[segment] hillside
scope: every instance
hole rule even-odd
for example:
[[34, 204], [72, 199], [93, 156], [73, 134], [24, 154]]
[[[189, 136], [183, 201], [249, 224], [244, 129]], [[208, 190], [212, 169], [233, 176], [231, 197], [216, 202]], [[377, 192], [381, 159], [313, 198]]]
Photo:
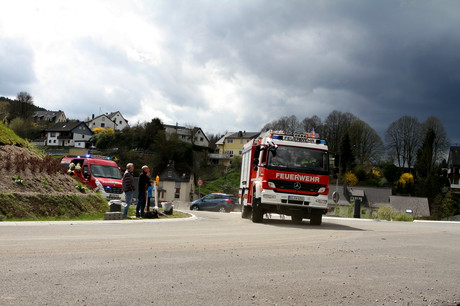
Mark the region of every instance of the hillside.
[[107, 209], [107, 202], [91, 191], [87, 191], [83, 194], [75, 188], [77, 181], [66, 174], [59, 166], [59, 162], [50, 156], [45, 156], [31, 149], [31, 145], [0, 123], [0, 214], [7, 218], [26, 218], [33, 219], [41, 217], [70, 217], [103, 212]]

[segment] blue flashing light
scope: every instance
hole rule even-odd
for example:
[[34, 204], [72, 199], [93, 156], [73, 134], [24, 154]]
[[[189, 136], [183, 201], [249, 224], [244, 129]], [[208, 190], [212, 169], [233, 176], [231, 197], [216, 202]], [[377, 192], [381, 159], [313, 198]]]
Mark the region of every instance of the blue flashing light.
[[108, 160], [111, 160], [111, 158], [109, 157], [105, 158]]
[[321, 142], [319, 143], [326, 145], [326, 143], [327, 145], [326, 140], [321, 140]]
[[87, 158], [91, 158], [91, 154], [86, 154], [85, 157]]
[[272, 135], [274, 136], [271, 138], [276, 139], [282, 140], [283, 138], [283, 136], [281, 135]]
[[82, 157], [78, 155], [77, 158], [81, 158]]

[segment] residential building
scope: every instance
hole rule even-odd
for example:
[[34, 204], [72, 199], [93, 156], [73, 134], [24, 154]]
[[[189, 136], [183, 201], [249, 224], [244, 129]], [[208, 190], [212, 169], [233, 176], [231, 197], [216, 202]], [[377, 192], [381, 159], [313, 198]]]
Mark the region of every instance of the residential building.
[[57, 123], [53, 126], [45, 130], [46, 136], [45, 145], [50, 146], [76, 147], [79, 148], [88, 148], [90, 145], [90, 139], [94, 133], [90, 129], [85, 122], [80, 122], [61, 122]]
[[460, 147], [458, 146], [452, 146], [449, 151], [448, 162], [447, 160], [448, 174], [448, 178], [450, 182], [450, 186], [451, 190], [456, 192], [460, 192]]
[[108, 113], [108, 117], [115, 123], [115, 130], [120, 131], [129, 126], [127, 118], [126, 120], [121, 113], [122, 112], [117, 111], [109, 114]]
[[159, 175], [160, 179], [159, 194], [159, 201], [173, 201], [188, 202], [193, 201], [194, 197], [194, 175], [191, 173], [180, 173], [175, 169], [174, 162], [170, 162], [164, 171]]
[[109, 118], [107, 114], [103, 114], [96, 117], [95, 118], [93, 113], [92, 118], [92, 119], [86, 122], [88, 126], [92, 131], [96, 128], [101, 128], [105, 129], [110, 128], [114, 130], [116, 129], [116, 123]]
[[259, 132], [252, 132], [241, 131], [235, 132], [228, 133], [221, 137], [216, 143], [218, 153], [213, 154], [209, 154], [208, 157], [216, 163], [226, 166], [230, 165], [232, 160], [234, 156], [241, 156], [242, 151], [243, 147], [247, 142], [256, 137], [261, 133]]
[[97, 116], [93, 114], [91, 119], [86, 122], [89, 127], [93, 130], [96, 128], [104, 128], [102, 129], [110, 128], [116, 131], [120, 131], [129, 126], [127, 121], [119, 111], [115, 111], [117, 112], [108, 113]]
[[56, 123], [61, 122], [66, 122], [67, 118], [64, 112], [60, 110], [58, 111], [35, 111], [33, 115], [32, 114], [32, 119], [36, 122], [44, 121], [48, 122], [52, 122]]
[[207, 137], [200, 127], [196, 127], [190, 128], [182, 126], [177, 125], [164, 125], [167, 137], [170, 137], [172, 135], [177, 135], [178, 139], [185, 142], [198, 146], [205, 147], [209, 147], [209, 141]]

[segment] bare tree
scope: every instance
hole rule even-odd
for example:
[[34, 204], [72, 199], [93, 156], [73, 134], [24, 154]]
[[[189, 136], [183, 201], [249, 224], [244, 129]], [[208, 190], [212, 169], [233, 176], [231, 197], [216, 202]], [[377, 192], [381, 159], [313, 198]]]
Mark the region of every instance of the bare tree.
[[373, 164], [380, 160], [381, 155], [383, 151], [384, 146], [379, 136], [372, 127], [371, 127], [365, 122], [361, 120], [355, 120], [349, 127], [347, 131], [350, 137], [350, 141], [354, 157], [359, 164]]
[[9, 120], [11, 120], [18, 117], [22, 118], [26, 120], [31, 119], [34, 113], [35, 109], [35, 108], [32, 96], [29, 93], [25, 92], [21, 92], [17, 94], [17, 98], [10, 104], [9, 111]]
[[391, 123], [385, 134], [385, 140], [387, 144], [387, 149], [390, 155], [398, 164], [400, 168], [404, 167], [411, 168], [414, 164], [416, 159], [416, 155], [422, 141], [421, 138], [421, 125], [417, 118], [408, 116], [404, 116], [399, 119]]
[[321, 135], [322, 129], [322, 120], [316, 115], [313, 116], [309, 118], [307, 117], [303, 119], [301, 123], [303, 127], [304, 131], [309, 132], [313, 130]]
[[354, 121], [359, 120], [356, 116], [348, 112], [344, 113], [334, 110], [329, 114], [324, 123], [322, 130], [324, 137], [328, 140], [329, 150], [333, 152], [338, 152], [341, 141], [342, 138], [348, 128]]
[[294, 115], [290, 115], [292, 116], [284, 116], [277, 120], [275, 120], [265, 125], [262, 129], [262, 131], [271, 130], [269, 129], [276, 130], [282, 130], [289, 134], [292, 134], [301, 130], [301, 126], [296, 116]]

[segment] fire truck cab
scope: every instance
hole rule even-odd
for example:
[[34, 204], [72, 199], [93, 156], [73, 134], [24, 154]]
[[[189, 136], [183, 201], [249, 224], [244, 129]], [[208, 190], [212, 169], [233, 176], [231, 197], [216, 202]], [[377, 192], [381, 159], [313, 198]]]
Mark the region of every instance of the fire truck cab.
[[304, 218], [309, 219], [311, 225], [320, 225], [322, 221], [322, 215], [327, 213], [329, 186], [329, 151], [325, 140], [320, 140], [315, 132], [309, 133], [288, 135], [281, 131], [268, 131], [263, 133], [257, 138], [250, 141], [243, 147], [242, 158], [242, 167], [239, 194], [243, 218], [251, 218], [254, 223], [261, 223], [266, 213], [276, 213], [291, 216], [293, 223], [301, 223]]

